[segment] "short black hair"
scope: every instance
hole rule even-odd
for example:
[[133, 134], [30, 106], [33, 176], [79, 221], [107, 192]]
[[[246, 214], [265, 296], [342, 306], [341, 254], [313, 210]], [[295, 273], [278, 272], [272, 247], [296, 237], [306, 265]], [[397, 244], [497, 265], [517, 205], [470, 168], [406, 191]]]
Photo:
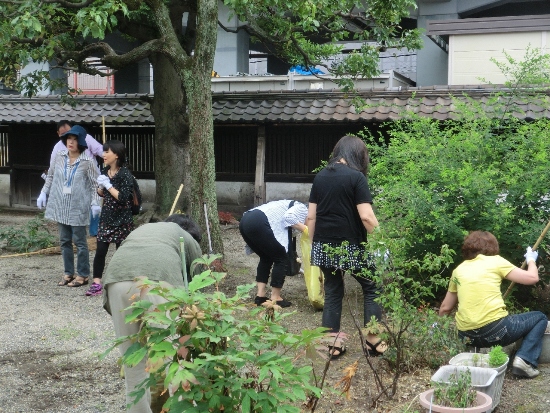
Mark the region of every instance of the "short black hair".
[[59, 131], [59, 129], [63, 126], [67, 125], [70, 129], [73, 126], [72, 123], [67, 120], [62, 120], [58, 122], [57, 122], [56, 126], [56, 130]]
[[172, 214], [165, 219], [164, 222], [172, 222], [177, 224], [183, 229], [191, 235], [196, 241], [200, 243], [202, 236], [201, 230], [197, 223], [193, 219], [187, 215], [183, 214]]

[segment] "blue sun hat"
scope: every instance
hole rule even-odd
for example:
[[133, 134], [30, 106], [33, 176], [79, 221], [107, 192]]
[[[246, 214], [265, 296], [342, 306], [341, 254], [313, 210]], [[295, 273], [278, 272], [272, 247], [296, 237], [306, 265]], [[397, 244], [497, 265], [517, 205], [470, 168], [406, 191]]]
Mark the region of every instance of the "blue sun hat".
[[61, 140], [66, 146], [66, 142], [68, 135], [72, 135], [77, 137], [78, 145], [87, 148], [88, 146], [85, 139], [86, 139], [87, 133], [85, 129], [82, 126], [78, 125], [74, 125], [71, 129], [62, 135], [61, 136]]

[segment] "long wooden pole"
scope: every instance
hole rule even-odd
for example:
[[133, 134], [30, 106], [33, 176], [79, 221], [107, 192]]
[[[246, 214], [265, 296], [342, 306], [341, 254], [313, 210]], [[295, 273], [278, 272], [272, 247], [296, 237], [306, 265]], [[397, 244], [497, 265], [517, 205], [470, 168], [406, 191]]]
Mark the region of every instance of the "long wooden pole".
[[178, 190], [177, 194], [175, 198], [171, 209], [169, 215], [172, 215], [183, 188], [183, 184], [181, 184]]
[[[535, 243], [532, 248], [532, 250], [537, 250], [538, 247], [544, 238], [546, 234], [550, 229], [550, 221], [549, 221], [541, 233], [539, 237]], [[509, 294], [515, 284], [515, 282], [511, 282], [505, 293], [503, 294], [503, 298], [506, 298]], [[524, 261], [521, 267], [521, 269], [525, 269], [527, 265], [527, 261]]]
[[106, 117], [102, 116], [102, 140], [104, 145], [106, 141], [106, 135], [105, 122], [105, 118]]

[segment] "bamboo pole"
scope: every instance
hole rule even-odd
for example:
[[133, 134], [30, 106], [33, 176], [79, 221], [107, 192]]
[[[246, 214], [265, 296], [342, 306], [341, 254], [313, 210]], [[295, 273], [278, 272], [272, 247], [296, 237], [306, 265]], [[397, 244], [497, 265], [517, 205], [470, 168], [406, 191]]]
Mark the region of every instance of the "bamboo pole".
[[106, 135], [105, 122], [105, 118], [106, 117], [102, 116], [102, 141], [104, 145], [106, 142]]
[[[547, 232], [549, 231], [550, 227], [550, 221], [549, 221], [541, 233], [539, 237], [535, 243], [532, 248], [533, 251], [537, 250], [538, 247], [544, 238]], [[515, 282], [511, 282], [511, 283], [504, 294], [503, 293], [503, 298], [505, 298], [508, 296], [512, 289], [515, 284]], [[523, 265], [522, 263], [521, 269], [525, 269], [527, 265], [527, 263], [524, 259]]]
[[171, 209], [169, 215], [172, 215], [174, 211], [175, 207], [180, 196], [183, 188], [183, 184], [181, 184], [179, 188], [175, 198]]

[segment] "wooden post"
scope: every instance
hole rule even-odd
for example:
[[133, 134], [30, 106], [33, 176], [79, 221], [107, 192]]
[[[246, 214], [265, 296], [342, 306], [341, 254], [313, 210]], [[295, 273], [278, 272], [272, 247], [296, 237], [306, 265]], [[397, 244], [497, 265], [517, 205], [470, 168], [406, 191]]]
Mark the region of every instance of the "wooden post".
[[102, 116], [102, 140], [104, 145], [106, 141], [106, 135], [105, 122], [105, 118], [106, 117]]
[[254, 199], [254, 206], [258, 206], [264, 204], [266, 201], [265, 174], [265, 148], [266, 144], [265, 127], [263, 124], [258, 127], [257, 147], [256, 166], [255, 178]]

